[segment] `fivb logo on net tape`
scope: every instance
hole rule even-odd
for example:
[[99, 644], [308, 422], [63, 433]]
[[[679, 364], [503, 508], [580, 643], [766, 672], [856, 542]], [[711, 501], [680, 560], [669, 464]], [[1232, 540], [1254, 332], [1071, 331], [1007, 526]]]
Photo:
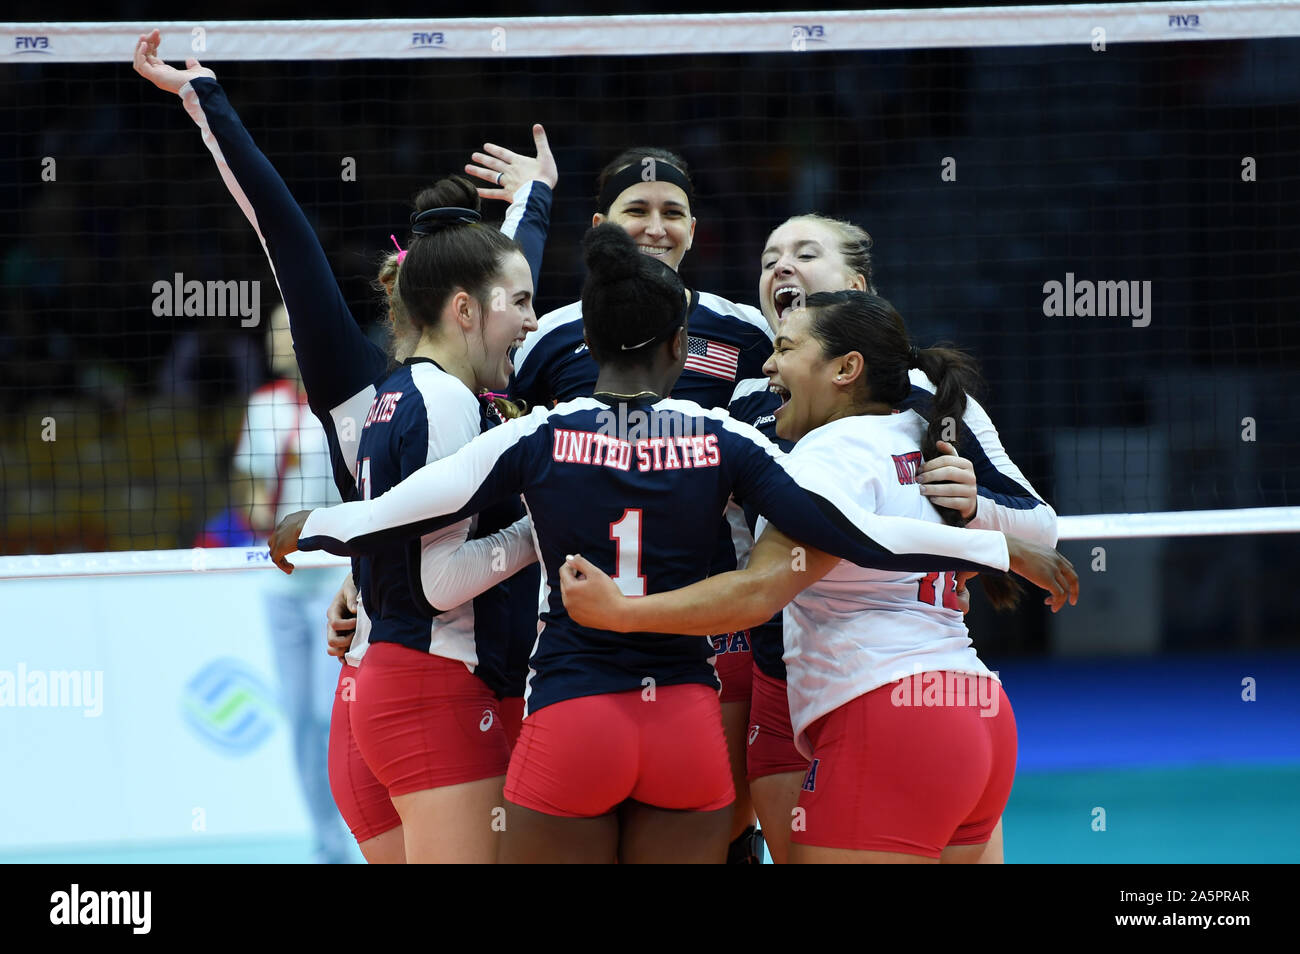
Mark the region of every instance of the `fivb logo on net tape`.
[[49, 55], [53, 53], [50, 43], [50, 38], [45, 35], [19, 35], [14, 37], [14, 45], [11, 51], [14, 55], [25, 54], [44, 54]]
[[1204, 32], [1200, 20], [1200, 14], [1168, 14], [1168, 32]]
[[825, 27], [819, 24], [801, 24], [792, 26], [792, 37], [801, 37], [808, 42], [827, 42], [827, 37]]
[[241, 662], [230, 658], [221, 658], [209, 663], [186, 684], [182, 693], [181, 708], [186, 722], [202, 740], [226, 754], [246, 755], [257, 749], [274, 730], [276, 705], [273, 694], [263, 681]]
[[440, 51], [446, 49], [446, 34], [441, 31], [411, 31], [408, 49], [412, 51]]

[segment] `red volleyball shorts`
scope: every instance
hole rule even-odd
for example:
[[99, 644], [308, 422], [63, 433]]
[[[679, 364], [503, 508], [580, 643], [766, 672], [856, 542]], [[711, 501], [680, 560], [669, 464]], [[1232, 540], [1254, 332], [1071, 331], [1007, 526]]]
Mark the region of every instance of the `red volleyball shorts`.
[[755, 664], [752, 675], [753, 686], [747, 742], [747, 779], [751, 781], [764, 776], [794, 772], [805, 773], [810, 763], [798, 751], [794, 743], [786, 682], [766, 675]]
[[401, 820], [391, 801], [387, 790], [375, 777], [361, 756], [351, 729], [350, 712], [355, 697], [358, 669], [345, 663], [341, 668], [331, 715], [328, 752], [328, 772], [331, 792], [341, 815], [359, 844], [400, 825]]
[[[1001, 686], [992, 678], [946, 672], [913, 675], [859, 696], [815, 722], [807, 731], [814, 755], [799, 798], [803, 825], [795, 827], [791, 840], [804, 845], [904, 853], [938, 859], [944, 846], [986, 843], [1005, 808], [1013, 782], [1017, 752], [1017, 734], [1013, 710]], [[922, 694], [922, 684], [943, 686], [946, 691]]]
[[508, 743], [512, 750], [516, 743], [520, 733], [525, 704], [523, 697], [516, 697], [510, 696], [498, 700], [498, 709], [502, 719], [502, 724], [506, 734]]
[[495, 695], [463, 663], [391, 643], [370, 643], [359, 669], [356, 698], [352, 705], [352, 727], [360, 752], [390, 797], [503, 775], [509, 763], [510, 749]]
[[665, 810], [715, 811], [729, 806], [735, 797], [717, 692], [704, 684], [684, 684], [658, 687], [650, 700], [642, 690], [587, 696], [551, 704], [526, 716], [511, 760], [504, 793], [509, 802], [552, 816], [591, 818], [609, 813], [627, 799]]
[[721, 703], [750, 702], [753, 661], [749, 631], [738, 631], [733, 633], [708, 637], [716, 651], [715, 666], [721, 684]]

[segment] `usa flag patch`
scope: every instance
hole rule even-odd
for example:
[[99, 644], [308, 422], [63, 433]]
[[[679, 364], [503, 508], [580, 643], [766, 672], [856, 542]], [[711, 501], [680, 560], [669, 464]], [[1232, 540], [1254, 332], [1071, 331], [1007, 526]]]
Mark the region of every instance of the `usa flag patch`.
[[737, 371], [739, 351], [737, 347], [688, 335], [688, 355], [685, 365], [685, 370], [692, 370], [727, 380], [735, 380]]

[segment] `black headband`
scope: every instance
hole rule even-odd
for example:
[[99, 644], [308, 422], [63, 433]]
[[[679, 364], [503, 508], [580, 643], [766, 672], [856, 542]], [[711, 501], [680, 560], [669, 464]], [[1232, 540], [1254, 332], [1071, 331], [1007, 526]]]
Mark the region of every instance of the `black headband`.
[[599, 212], [604, 213], [609, 211], [617, 197], [628, 188], [646, 182], [663, 181], [676, 185], [686, 194], [688, 205], [693, 205], [694, 201], [693, 191], [689, 179], [682, 171], [668, 161], [650, 156], [645, 156], [620, 170], [607, 180], [598, 197]]
[[428, 235], [448, 226], [459, 223], [473, 224], [479, 222], [481, 218], [480, 213], [475, 210], [457, 207], [440, 207], [412, 214], [410, 221], [411, 232], [418, 235]]

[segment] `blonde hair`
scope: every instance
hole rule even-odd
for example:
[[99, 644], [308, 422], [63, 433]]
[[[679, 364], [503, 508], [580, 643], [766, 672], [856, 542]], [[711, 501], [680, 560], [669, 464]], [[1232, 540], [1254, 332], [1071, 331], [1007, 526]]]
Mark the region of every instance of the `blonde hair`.
[[386, 297], [385, 305], [394, 324], [415, 331], [399, 292], [399, 279], [400, 273], [399, 254], [395, 252], [388, 252], [381, 262], [378, 273], [373, 285], [376, 290], [382, 290]]
[[382, 288], [388, 297], [392, 297], [399, 269], [399, 252], [389, 252], [382, 260], [376, 282], [377, 288]]
[[835, 233], [839, 241], [839, 250], [847, 266], [852, 273], [862, 275], [866, 283], [865, 292], [878, 295], [874, 285], [873, 276], [874, 267], [870, 251], [873, 244], [871, 236], [861, 227], [853, 223], [815, 213], [806, 213], [788, 218], [782, 225], [800, 221], [812, 222], [824, 226]]
[[492, 404], [497, 410], [502, 418], [507, 420], [522, 417], [527, 413], [526, 408], [526, 402], [519, 402], [518, 404], [504, 397], [494, 397], [490, 399]]

